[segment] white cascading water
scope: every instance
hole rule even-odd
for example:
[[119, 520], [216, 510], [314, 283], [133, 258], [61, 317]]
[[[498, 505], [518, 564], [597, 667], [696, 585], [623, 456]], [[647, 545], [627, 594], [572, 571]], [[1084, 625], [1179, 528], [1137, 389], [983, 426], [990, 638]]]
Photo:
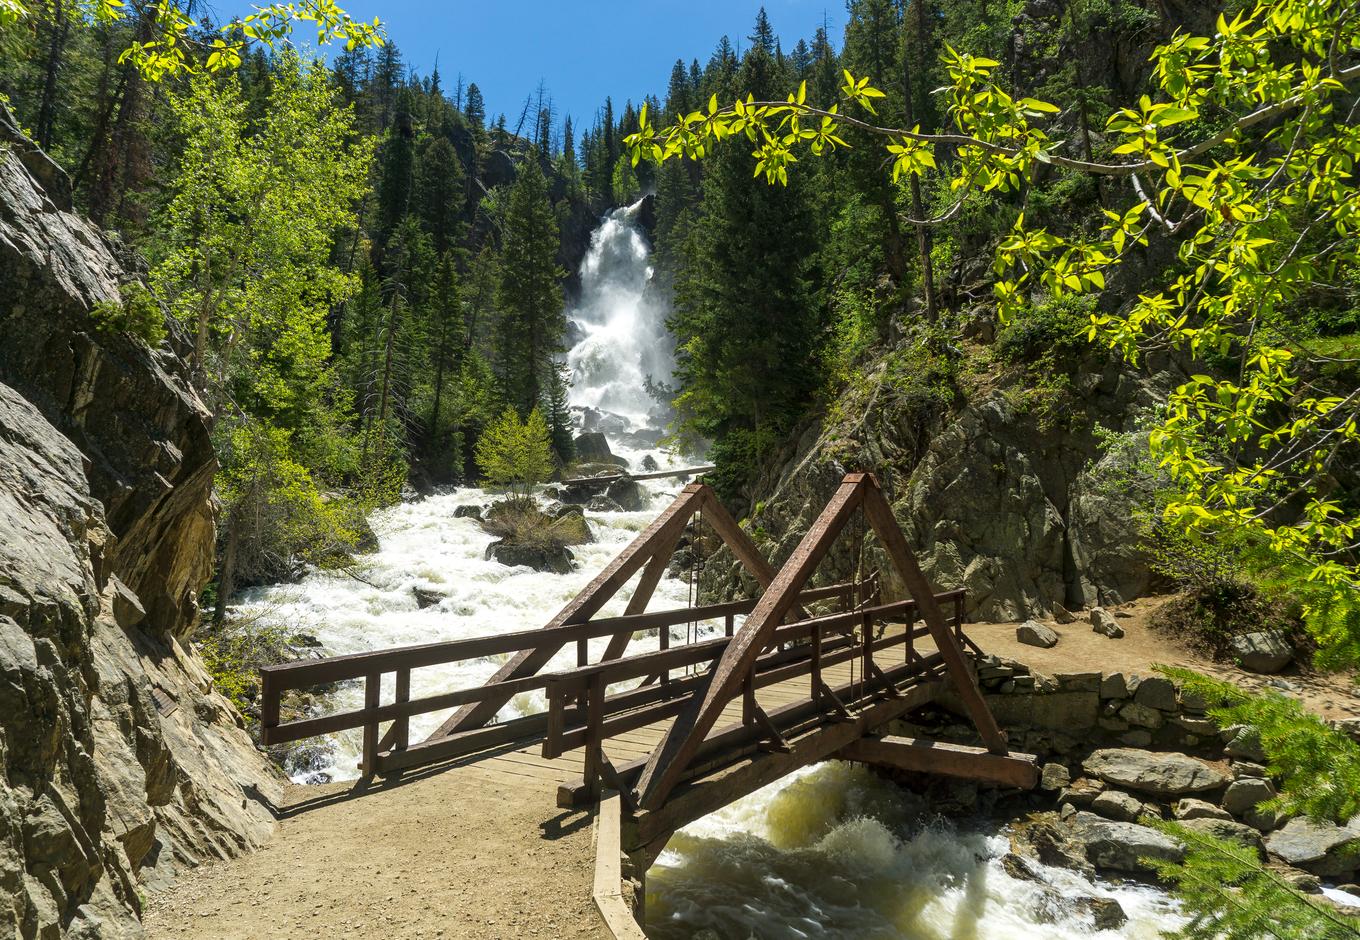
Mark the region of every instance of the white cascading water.
[[[1013, 879], [999, 866], [1007, 838], [994, 827], [971, 832], [923, 819], [911, 795], [850, 764], [829, 763], [806, 769], [678, 832], [648, 876], [648, 933], [655, 938], [814, 937], [897, 940], [1009, 937], [1075, 938], [1093, 936], [1089, 920], [1055, 907], [1037, 885]], [[529, 629], [543, 624], [645, 527], [683, 483], [657, 480], [643, 485], [651, 503], [641, 512], [588, 512], [596, 542], [572, 548], [579, 567], [565, 576], [506, 566], [482, 558], [490, 537], [471, 518], [454, 518], [459, 505], [486, 506], [495, 496], [467, 487], [381, 510], [370, 519], [381, 548], [360, 560], [354, 574], [315, 571], [298, 583], [248, 591], [235, 614], [314, 636], [329, 655]], [[613, 451], [637, 467], [648, 454], [662, 466], [681, 466], [685, 461], [646, 445], [655, 438], [654, 403], [642, 385], [669, 379], [672, 343], [665, 329], [666, 305], [653, 289], [648, 243], [637, 222], [640, 204], [608, 214], [596, 231], [581, 269], [581, 298], [569, 313], [579, 335], [567, 358], [574, 378], [570, 401], [586, 424], [606, 431]], [[1178, 921], [1163, 895], [1150, 889], [1089, 882], [1070, 872], [1044, 868], [1043, 875], [1063, 896], [1116, 896], [1131, 918], [1125, 927], [1100, 936], [1149, 939]], [[417, 670], [412, 675], [412, 698], [475, 685], [493, 674], [505, 657]], [[297, 780], [353, 779], [360, 745], [357, 733], [332, 736]], [[652, 609], [686, 605], [688, 585], [667, 577], [655, 592]], [[540, 694], [520, 696], [503, 710], [502, 718], [543, 709]], [[331, 705], [337, 711], [363, 707], [358, 685], [339, 689]], [[413, 717], [411, 737], [418, 741], [436, 728], [448, 713]], [[625, 587], [603, 613], [621, 613], [631, 589]], [[571, 668], [577, 660], [571, 647], [548, 668]], [[422, 610], [415, 589], [443, 596]], [[591, 648], [597, 658], [606, 641], [598, 640]]]
[[568, 315], [583, 334], [566, 356], [573, 380], [571, 403], [575, 406], [621, 415], [638, 427], [645, 427], [657, 403], [646, 394], [645, 381], [668, 382], [673, 362], [673, 341], [666, 327], [667, 303], [654, 288], [649, 244], [637, 221], [643, 205], [641, 201], [609, 213], [592, 236], [590, 248], [580, 268], [581, 297]]

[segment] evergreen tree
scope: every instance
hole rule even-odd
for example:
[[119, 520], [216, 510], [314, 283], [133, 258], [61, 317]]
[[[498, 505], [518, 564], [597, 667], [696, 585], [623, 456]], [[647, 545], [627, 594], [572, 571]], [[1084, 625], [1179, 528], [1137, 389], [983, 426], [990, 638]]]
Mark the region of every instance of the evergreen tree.
[[556, 355], [562, 351], [565, 317], [559, 279], [563, 274], [557, 265], [559, 230], [548, 194], [547, 183], [535, 153], [532, 149], [520, 166], [519, 175], [510, 191], [503, 227], [503, 245], [500, 261], [502, 274], [498, 294], [498, 374], [507, 399], [524, 415], [539, 405], [550, 385]]
[[763, 5], [758, 11], [753, 32], [748, 38], [756, 47], [774, 58], [776, 50], [776, 38]]
[[430, 237], [435, 253], [442, 255], [460, 240], [464, 225], [462, 216], [466, 200], [467, 187], [462, 163], [448, 137], [438, 136], [426, 140], [421, 144], [416, 165], [413, 205]]
[[[791, 174], [788, 187], [752, 185], [754, 159], [744, 138], [719, 145], [704, 180], [702, 212], [689, 230], [676, 280], [676, 304], [670, 325], [677, 339], [678, 413], [682, 435], [714, 441], [712, 452], [720, 468], [714, 483], [725, 498], [737, 497], [760, 463], [807, 406], [820, 381], [816, 350], [820, 313], [810, 285], [810, 261], [816, 250], [815, 227], [804, 182]], [[758, 97], [774, 94], [783, 83], [772, 55], [756, 45], [747, 56], [736, 79]]]

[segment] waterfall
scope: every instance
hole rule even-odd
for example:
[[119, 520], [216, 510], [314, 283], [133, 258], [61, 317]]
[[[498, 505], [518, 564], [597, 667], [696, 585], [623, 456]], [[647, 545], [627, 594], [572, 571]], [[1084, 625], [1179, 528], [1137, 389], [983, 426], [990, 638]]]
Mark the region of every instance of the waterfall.
[[[655, 284], [650, 245], [638, 221], [644, 200], [608, 213], [592, 236], [590, 246], [580, 266], [580, 297], [567, 313], [573, 343], [566, 360], [572, 374], [571, 405], [583, 413], [587, 431], [599, 412], [625, 419], [631, 429], [656, 428], [658, 403], [646, 393], [645, 381], [669, 382], [673, 366], [673, 343], [665, 324], [669, 306]], [[629, 429], [615, 421], [613, 427], [620, 431]]]

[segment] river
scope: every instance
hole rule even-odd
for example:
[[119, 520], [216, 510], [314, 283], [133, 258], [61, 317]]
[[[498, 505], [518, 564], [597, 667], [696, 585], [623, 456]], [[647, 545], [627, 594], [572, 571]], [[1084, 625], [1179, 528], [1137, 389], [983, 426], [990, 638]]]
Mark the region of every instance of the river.
[[[648, 876], [648, 933], [656, 938], [811, 937], [901, 940], [960, 938], [1072, 938], [1093, 936], [1090, 919], [1053, 903], [1053, 894], [1007, 875], [999, 863], [1009, 844], [996, 824], [961, 826], [935, 818], [909, 794], [852, 765], [832, 762], [804, 770], [685, 828], [675, 836]], [[642, 512], [587, 512], [596, 541], [573, 548], [578, 568], [562, 576], [503, 566], [482, 556], [490, 540], [473, 519], [455, 515], [459, 506], [485, 506], [493, 496], [474, 487], [452, 490], [376, 512], [370, 520], [381, 546], [350, 574], [315, 571], [298, 583], [248, 591], [234, 613], [309, 633], [332, 655], [540, 627], [646, 526], [682, 485], [671, 480], [644, 483], [648, 503]], [[643, 384], [668, 379], [671, 343], [664, 326], [666, 306], [653, 288], [648, 243], [636, 224], [639, 205], [611, 212], [596, 231], [581, 270], [581, 296], [570, 312], [575, 343], [567, 358], [573, 374], [572, 402], [583, 422], [605, 429], [614, 451], [636, 467], [649, 455], [664, 467], [685, 461], [647, 445], [657, 417]], [[1044, 868], [1043, 874], [1063, 896], [1115, 896], [1129, 915], [1129, 924], [1099, 936], [1151, 939], [1178, 921], [1164, 896], [1149, 888], [1089, 882], [1070, 872]], [[412, 697], [476, 685], [494, 672], [504, 659], [493, 659], [418, 670], [412, 676]], [[299, 782], [354, 778], [359, 746], [357, 733], [333, 736], [314, 764], [296, 772]], [[685, 606], [688, 584], [667, 577], [656, 590], [651, 609]], [[541, 695], [521, 696], [504, 708], [502, 718], [543, 709]], [[420, 740], [444, 719], [439, 713], [412, 719], [412, 740]], [[338, 710], [362, 707], [362, 690], [345, 687], [333, 705]], [[625, 587], [603, 613], [622, 613], [630, 589]], [[570, 647], [553, 665], [574, 667], [576, 651]], [[422, 607], [416, 590], [435, 602]]]

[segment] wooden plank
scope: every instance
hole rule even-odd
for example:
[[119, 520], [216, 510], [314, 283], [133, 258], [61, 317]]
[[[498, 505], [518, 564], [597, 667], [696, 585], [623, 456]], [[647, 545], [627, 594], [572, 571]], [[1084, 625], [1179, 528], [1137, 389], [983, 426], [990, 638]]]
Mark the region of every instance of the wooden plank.
[[917, 608], [931, 633], [967, 710], [989, 751], [995, 754], [1005, 754], [1008, 750], [1005, 734], [1001, 731], [977, 686], [974, 673], [965, 659], [957, 639], [948, 624], [931, 587], [924, 576], [876, 480], [870, 475], [864, 494], [864, 511], [870, 524], [917, 604]]
[[610, 935], [616, 940], [646, 940], [646, 936], [634, 918], [633, 911], [622, 896], [621, 800], [617, 791], [605, 791], [602, 795], [595, 820], [596, 861], [593, 882], [592, 897]]
[[[665, 544], [682, 529], [690, 517], [703, 503], [708, 488], [701, 484], [689, 484], [674, 501], [547, 624], [548, 629], [587, 620], [607, 603], [617, 591], [652, 555], [658, 547]], [[547, 640], [543, 645], [518, 653], [495, 673], [490, 682], [497, 683], [531, 674], [545, 666], [563, 645]], [[430, 741], [459, 731], [479, 726], [491, 719], [511, 696], [506, 696], [503, 700], [491, 699], [459, 709], [430, 736]]]
[[853, 510], [862, 502], [862, 475], [848, 475], [821, 514], [761, 597], [754, 610], [723, 652], [701, 697], [696, 692], [688, 708], [679, 714], [639, 779], [640, 804], [647, 809], [658, 809], [680, 779], [727, 702], [739, 692], [746, 673], [795, 602], [798, 594]]
[[1039, 769], [1037, 759], [1034, 755], [1016, 753], [996, 755], [982, 748], [897, 736], [865, 737], [846, 746], [836, 756], [841, 759], [889, 767], [900, 770], [949, 776], [1025, 789], [1033, 789], [1039, 782]]

